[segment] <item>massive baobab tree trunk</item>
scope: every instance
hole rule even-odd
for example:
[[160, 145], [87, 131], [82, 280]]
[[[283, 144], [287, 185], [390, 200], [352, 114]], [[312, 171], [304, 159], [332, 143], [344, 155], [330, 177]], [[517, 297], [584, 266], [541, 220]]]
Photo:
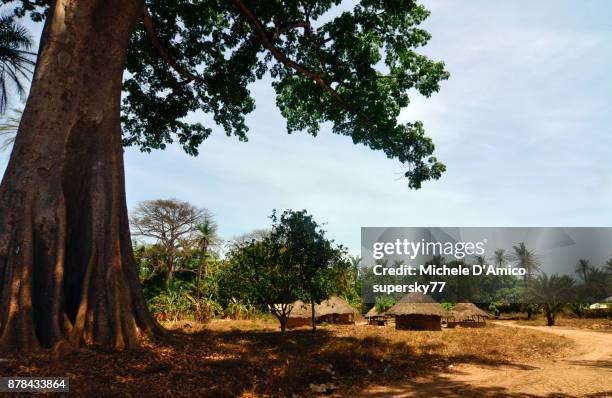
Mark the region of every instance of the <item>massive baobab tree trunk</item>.
[[57, 0], [53, 4], [42, 35], [40, 52], [30, 94], [11, 157], [0, 188], [0, 348], [28, 351], [65, 344], [98, 344], [119, 348], [136, 346], [139, 332], [159, 330], [146, 308], [132, 255], [124, 186], [124, 172], [120, 120], [120, 101], [125, 52], [135, 25], [142, 13], [142, 0]]

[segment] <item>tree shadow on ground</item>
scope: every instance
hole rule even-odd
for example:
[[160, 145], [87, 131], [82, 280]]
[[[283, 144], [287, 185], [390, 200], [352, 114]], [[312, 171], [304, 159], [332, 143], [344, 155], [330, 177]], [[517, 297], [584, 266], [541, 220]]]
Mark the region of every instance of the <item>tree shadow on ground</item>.
[[[444, 373], [449, 365], [463, 363], [492, 367], [506, 366], [530, 371], [533, 367], [508, 361], [472, 355], [440, 355], [441, 343], [423, 341], [417, 354], [408, 342], [387, 340], [378, 336], [361, 338], [348, 335], [339, 336], [322, 328], [314, 335], [308, 330], [292, 330], [285, 335], [267, 330], [255, 331], [230, 330], [220, 331], [207, 329], [197, 333], [187, 334], [172, 332], [168, 337], [137, 350], [114, 353], [92, 349], [73, 352], [57, 362], [43, 356], [14, 359], [0, 364], [0, 375], [40, 376], [63, 375], [70, 377], [71, 395], [86, 396], [168, 396], [231, 397], [243, 395], [260, 396], [318, 396], [310, 386], [327, 385], [330, 395], [341, 396], [373, 386], [402, 386], [425, 392], [423, 396], [462, 397], [529, 397], [529, 395], [519, 395], [497, 388], [475, 388], [467, 384], [450, 380]], [[381, 397], [396, 396], [382, 391], [369, 396]], [[567, 397], [562, 395], [550, 395], [552, 397]]]
[[363, 394], [354, 394], [353, 398], [367, 397], [378, 398], [427, 398], [431, 397], [450, 398], [468, 397], [473, 398], [574, 398], [574, 396], [565, 394], [556, 393], [552, 393], [545, 395], [537, 395], [513, 392], [501, 387], [487, 387], [477, 386], [461, 381], [453, 380], [450, 376], [437, 373], [424, 377], [420, 377], [416, 379], [405, 380], [400, 383], [390, 383], [384, 386], [369, 389]]
[[595, 360], [591, 361], [587, 360], [570, 360], [566, 361], [566, 362], [573, 365], [591, 367], [595, 367], [605, 369], [612, 369], [612, 360]]

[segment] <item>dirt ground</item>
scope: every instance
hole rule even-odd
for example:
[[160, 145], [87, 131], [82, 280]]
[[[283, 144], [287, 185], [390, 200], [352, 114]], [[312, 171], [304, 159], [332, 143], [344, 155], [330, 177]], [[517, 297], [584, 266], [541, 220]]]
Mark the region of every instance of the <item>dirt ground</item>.
[[[577, 396], [610, 389], [610, 334], [585, 331], [550, 333], [544, 329], [493, 325], [478, 329], [455, 329], [438, 332], [398, 331], [392, 328], [361, 325], [324, 325], [314, 337], [307, 328], [289, 331], [284, 337], [279, 333], [277, 323], [270, 321], [240, 321], [218, 320], [202, 326], [189, 323], [166, 325], [178, 329], [162, 341], [146, 341], [141, 349], [121, 352], [111, 352], [94, 348], [80, 350], [58, 360], [47, 354], [32, 356], [5, 356], [0, 359], [0, 376], [65, 376], [70, 377], [70, 396], [187, 397], [302, 397], [322, 396], [427, 397], [432, 396], [455, 397], [524, 397], [541, 396], [558, 397]], [[564, 395], [554, 395], [554, 391], [562, 391]], [[557, 387], [559, 375], [563, 378]]]
[[[575, 328], [583, 329], [587, 329], [612, 333], [612, 318], [606, 319], [595, 318], [595, 319], [560, 316], [555, 322], [555, 326]], [[546, 326], [546, 320], [544, 316], [539, 316], [532, 320], [518, 320], [516, 323], [520, 325], [531, 326]]]
[[567, 327], [530, 326], [507, 321], [495, 323], [506, 328], [512, 328], [518, 331], [533, 330], [570, 339], [574, 342], [574, 349], [564, 355], [560, 358], [528, 361], [511, 365], [500, 365], [490, 366], [475, 364], [462, 364], [433, 375], [400, 382], [390, 385], [370, 386], [354, 397], [454, 397], [612, 397], [612, 336], [607, 333]]

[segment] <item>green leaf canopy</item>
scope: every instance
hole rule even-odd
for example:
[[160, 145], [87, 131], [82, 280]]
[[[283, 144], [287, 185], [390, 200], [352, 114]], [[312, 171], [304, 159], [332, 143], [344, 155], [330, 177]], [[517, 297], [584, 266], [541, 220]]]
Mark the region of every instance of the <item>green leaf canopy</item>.
[[[446, 167], [433, 156], [434, 145], [424, 132], [422, 122], [398, 123], [399, 111], [408, 105], [411, 90], [427, 97], [439, 90], [441, 81], [449, 77], [443, 63], [432, 60], [416, 51], [428, 42], [430, 34], [419, 27], [430, 13], [414, 0], [365, 0], [343, 4], [338, 0], [225, 0], [147, 0], [127, 55], [122, 116], [125, 145], [137, 145], [143, 150], [161, 149], [176, 140], [191, 155], [198, 154], [198, 147], [212, 132], [211, 126], [186, 120], [187, 115], [200, 109], [228, 134], [246, 141], [248, 128], [244, 117], [256, 108], [248, 86], [269, 73], [276, 95], [276, 103], [287, 122], [287, 132], [305, 131], [315, 136], [323, 123], [331, 123], [333, 133], [350, 136], [355, 144], [362, 144], [398, 160], [407, 167], [405, 173], [411, 188], [420, 188], [423, 181], [439, 178]], [[18, 16], [29, 11], [34, 20], [43, 19], [48, 0], [24, 1], [15, 9]]]

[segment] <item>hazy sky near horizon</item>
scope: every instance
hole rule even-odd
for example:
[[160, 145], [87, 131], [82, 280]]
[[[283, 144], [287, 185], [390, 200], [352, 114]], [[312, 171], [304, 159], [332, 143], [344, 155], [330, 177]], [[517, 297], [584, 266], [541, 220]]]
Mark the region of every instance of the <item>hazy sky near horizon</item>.
[[[433, 13], [423, 26], [434, 36], [423, 52], [436, 59], [444, 60], [451, 77], [443, 84], [440, 92], [427, 99], [413, 93], [411, 105], [402, 112], [402, 121], [421, 120], [436, 145], [436, 156], [447, 165], [447, 171], [439, 181], [427, 182], [418, 192], [408, 189], [401, 164], [367, 148], [353, 145], [350, 137], [334, 136], [326, 126], [316, 138], [303, 133], [288, 135], [267, 78], [251, 87], [258, 107], [247, 119], [250, 130], [248, 144], [226, 136], [219, 128], [200, 148], [200, 155], [193, 159], [176, 146], [146, 155], [131, 147], [125, 152], [128, 207], [132, 207], [139, 201], [158, 198], [175, 198], [208, 208], [214, 215], [225, 239], [268, 225], [272, 209], [307, 209], [328, 231], [330, 237], [359, 253], [360, 226], [610, 226], [612, 219], [612, 75], [612, 26], [609, 21], [612, 4], [604, 0], [582, 2], [551, 0], [534, 2], [525, 0], [509, 2], [433, 0], [424, 2]], [[7, 154], [1, 154], [0, 170], [5, 169]]]

